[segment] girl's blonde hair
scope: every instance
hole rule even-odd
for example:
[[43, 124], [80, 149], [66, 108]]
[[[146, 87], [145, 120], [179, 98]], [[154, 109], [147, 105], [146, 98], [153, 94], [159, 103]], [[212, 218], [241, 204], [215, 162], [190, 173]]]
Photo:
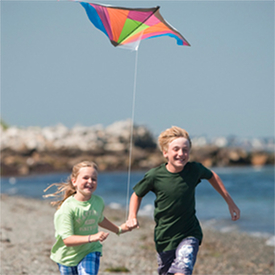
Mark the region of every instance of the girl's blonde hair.
[[79, 174], [81, 168], [90, 167], [94, 168], [97, 172], [98, 170], [98, 166], [93, 162], [87, 161], [83, 161], [79, 163], [78, 162], [75, 166], [74, 164], [71, 175], [69, 176], [66, 182], [60, 183], [53, 183], [43, 191], [45, 192], [50, 188], [53, 186], [57, 186], [57, 191], [54, 193], [42, 196], [45, 198], [52, 197], [64, 197], [60, 200], [51, 202], [51, 205], [56, 206], [58, 210], [59, 209], [64, 201], [69, 197], [75, 194], [76, 190], [72, 182], [72, 179], [76, 179]]
[[159, 135], [158, 139], [158, 143], [159, 147], [162, 152], [164, 151], [167, 152], [170, 143], [177, 138], [182, 137], [186, 138], [189, 142], [190, 148], [191, 150], [191, 144], [192, 146], [191, 140], [187, 131], [181, 128], [176, 126], [172, 126], [171, 128], [167, 129]]

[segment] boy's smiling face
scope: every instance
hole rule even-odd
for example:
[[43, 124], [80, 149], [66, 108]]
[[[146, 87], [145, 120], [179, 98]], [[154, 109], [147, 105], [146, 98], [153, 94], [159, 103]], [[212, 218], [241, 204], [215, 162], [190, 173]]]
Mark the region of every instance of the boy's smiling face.
[[186, 138], [182, 137], [179, 137], [174, 140], [169, 144], [168, 149], [167, 151], [163, 151], [163, 156], [167, 159], [168, 163], [166, 167], [169, 172], [173, 173], [177, 173], [183, 170], [184, 166], [185, 166], [189, 159], [190, 146], [189, 142]]

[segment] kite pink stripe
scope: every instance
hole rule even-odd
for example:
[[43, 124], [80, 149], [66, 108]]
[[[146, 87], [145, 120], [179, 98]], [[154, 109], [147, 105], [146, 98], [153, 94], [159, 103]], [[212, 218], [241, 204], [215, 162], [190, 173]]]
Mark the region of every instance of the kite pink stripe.
[[161, 21], [159, 19], [154, 16], [151, 16], [148, 20], [147, 19], [145, 23], [144, 21], [145, 24], [149, 26], [153, 26], [159, 23]]
[[148, 12], [133, 11], [129, 11], [129, 13], [128, 18], [134, 20], [141, 22], [145, 21], [145, 20], [153, 14], [153, 12], [150, 12], [146, 11]]

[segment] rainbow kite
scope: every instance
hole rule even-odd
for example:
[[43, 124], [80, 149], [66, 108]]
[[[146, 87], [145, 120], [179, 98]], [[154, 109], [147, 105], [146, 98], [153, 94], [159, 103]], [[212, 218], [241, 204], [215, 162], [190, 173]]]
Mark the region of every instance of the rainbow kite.
[[152, 8], [141, 8], [135, 9], [120, 7], [107, 6], [89, 3], [81, 2], [80, 3], [85, 9], [89, 19], [94, 25], [97, 28], [107, 35], [111, 42], [115, 47], [120, 46], [133, 45], [143, 39], [146, 39], [163, 36], [169, 36], [175, 38], [178, 45], [190, 46], [190, 45], [181, 34], [164, 20], [159, 11], [159, 6]]

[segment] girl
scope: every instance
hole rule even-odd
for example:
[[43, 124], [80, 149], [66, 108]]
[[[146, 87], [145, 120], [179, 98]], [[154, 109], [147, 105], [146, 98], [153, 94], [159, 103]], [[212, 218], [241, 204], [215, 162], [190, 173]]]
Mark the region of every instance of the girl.
[[96, 164], [92, 162], [84, 161], [74, 165], [72, 172], [66, 183], [55, 183], [49, 186], [44, 192], [54, 185], [58, 185], [58, 190], [53, 194], [46, 195], [45, 197], [53, 197], [64, 194], [63, 200], [51, 202], [52, 205], [57, 205], [57, 210], [54, 216], [55, 235], [56, 241], [51, 251], [51, 259], [57, 263], [60, 271], [61, 275], [66, 275], [70, 274], [77, 275], [84, 275], [85, 274], [94, 275], [98, 273], [99, 267], [100, 257], [102, 253], [102, 242], [108, 237], [109, 233], [98, 231], [98, 225], [118, 235], [129, 230], [125, 223], [118, 227], [103, 216], [104, 203], [102, 198], [94, 194], [97, 187], [97, 183], [98, 169]]

